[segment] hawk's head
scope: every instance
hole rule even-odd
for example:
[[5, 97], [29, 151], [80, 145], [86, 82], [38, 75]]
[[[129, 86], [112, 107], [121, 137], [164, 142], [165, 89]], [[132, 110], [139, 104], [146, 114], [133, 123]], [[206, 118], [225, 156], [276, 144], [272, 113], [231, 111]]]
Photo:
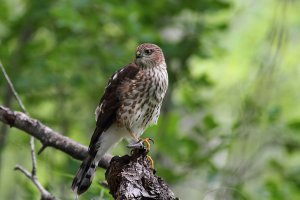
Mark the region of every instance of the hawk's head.
[[142, 44], [137, 47], [136, 55], [136, 59], [135, 61], [138, 66], [145, 67], [155, 67], [165, 62], [164, 56], [162, 51], [160, 47], [154, 44], [146, 43]]

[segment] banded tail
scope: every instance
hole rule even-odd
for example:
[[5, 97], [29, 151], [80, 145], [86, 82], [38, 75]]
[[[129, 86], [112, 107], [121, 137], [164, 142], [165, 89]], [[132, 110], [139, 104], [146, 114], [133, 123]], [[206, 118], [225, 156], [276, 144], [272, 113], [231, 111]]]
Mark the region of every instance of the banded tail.
[[95, 156], [89, 155], [88, 156], [82, 163], [74, 179], [73, 178], [72, 189], [75, 192], [79, 195], [86, 191], [90, 186], [91, 184], [99, 161], [97, 161], [95, 160]]
[[93, 142], [93, 144], [90, 144], [89, 154], [88, 155], [82, 163], [73, 180], [71, 189], [79, 195], [85, 192], [90, 186], [95, 175], [96, 170], [99, 162], [105, 153], [119, 141], [122, 139], [123, 135], [119, 132], [120, 130], [114, 125], [112, 125], [108, 130], [102, 133], [98, 139]]

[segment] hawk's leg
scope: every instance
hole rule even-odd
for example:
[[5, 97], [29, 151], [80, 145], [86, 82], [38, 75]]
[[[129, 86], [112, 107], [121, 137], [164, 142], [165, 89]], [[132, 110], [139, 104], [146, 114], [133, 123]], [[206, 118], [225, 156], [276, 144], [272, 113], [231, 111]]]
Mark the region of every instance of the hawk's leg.
[[[137, 139], [137, 138], [134, 133], [133, 134], [130, 130], [130, 135], [138, 142], [135, 142], [126, 146], [129, 148], [140, 149], [146, 149], [148, 153], [150, 151], [150, 147], [151, 147], [150, 141], [154, 143], [154, 141], [150, 138], [141, 139]], [[147, 157], [150, 162], [151, 168], [154, 169], [154, 162], [152, 158], [148, 155], [147, 156]]]
[[130, 134], [130, 136], [135, 140], [130, 144], [126, 146], [129, 148], [143, 148], [143, 144], [139, 142], [141, 142], [141, 141], [136, 135], [136, 134], [132, 132], [128, 127], [127, 129]]
[[135, 142], [139, 142], [140, 140], [136, 135], [136, 134], [132, 132], [132, 131], [128, 129], [129, 132], [132, 137], [135, 141]]
[[150, 138], [146, 138], [144, 139], [139, 139], [135, 142], [134, 142], [131, 144], [127, 145], [127, 147], [132, 148], [136, 148], [143, 149], [143, 148], [147, 150], [148, 151], [150, 151], [150, 146], [151, 148], [150, 140], [153, 144], [155, 142]]

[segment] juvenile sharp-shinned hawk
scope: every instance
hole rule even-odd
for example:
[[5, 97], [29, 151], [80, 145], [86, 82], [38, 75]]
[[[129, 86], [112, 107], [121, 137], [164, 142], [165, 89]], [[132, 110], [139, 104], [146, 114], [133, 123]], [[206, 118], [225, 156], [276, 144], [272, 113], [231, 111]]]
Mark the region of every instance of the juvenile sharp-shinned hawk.
[[154, 44], [145, 43], [137, 47], [135, 61], [114, 73], [110, 79], [98, 106], [95, 111], [96, 117], [96, 127], [89, 145], [88, 155], [82, 163], [72, 183], [72, 190], [79, 194], [85, 192], [91, 184], [99, 161], [106, 152], [123, 138], [132, 138], [136, 143], [147, 127], [152, 124], [156, 124], [159, 116], [162, 103], [164, 97], [168, 86], [168, 79], [167, 68], [163, 53], [160, 47]]

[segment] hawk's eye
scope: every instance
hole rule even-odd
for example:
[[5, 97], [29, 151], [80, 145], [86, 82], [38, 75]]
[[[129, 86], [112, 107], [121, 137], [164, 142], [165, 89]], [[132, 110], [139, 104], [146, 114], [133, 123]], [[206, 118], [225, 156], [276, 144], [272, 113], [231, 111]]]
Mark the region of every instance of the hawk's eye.
[[151, 49], [147, 49], [144, 51], [146, 55], [151, 55], [153, 52], [153, 50]]

